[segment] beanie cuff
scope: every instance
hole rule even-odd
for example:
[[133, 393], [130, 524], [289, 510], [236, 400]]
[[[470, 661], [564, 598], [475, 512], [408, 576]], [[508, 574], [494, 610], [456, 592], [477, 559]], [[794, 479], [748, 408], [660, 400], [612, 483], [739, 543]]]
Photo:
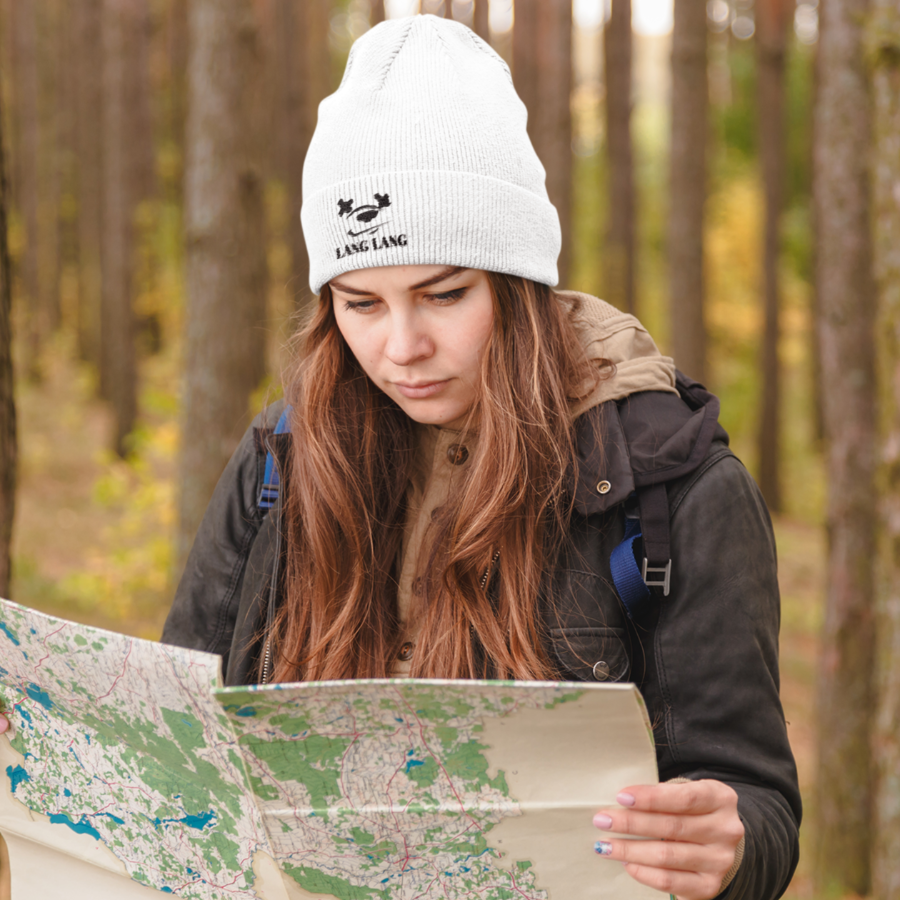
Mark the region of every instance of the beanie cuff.
[[552, 286], [558, 283], [557, 260], [562, 245], [557, 209], [545, 198], [504, 180], [458, 171], [419, 170], [366, 175], [334, 184], [304, 199], [301, 216], [310, 262], [310, 287], [317, 295], [325, 283], [347, 271], [380, 266], [431, 264], [462, 266], [514, 275]]

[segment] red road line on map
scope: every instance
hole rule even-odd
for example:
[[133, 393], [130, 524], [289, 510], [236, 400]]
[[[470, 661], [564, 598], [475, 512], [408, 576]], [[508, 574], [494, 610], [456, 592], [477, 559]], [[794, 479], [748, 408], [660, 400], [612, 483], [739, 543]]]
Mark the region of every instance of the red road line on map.
[[[54, 631], [47, 634], [41, 642], [44, 647], [46, 647], [46, 642], [53, 636], [66, 628], [68, 623], [67, 622]], [[39, 668], [40, 668], [44, 661], [49, 658], [51, 654], [49, 652], [43, 657], [32, 667], [35, 672]]]
[[124, 676], [127, 666], [128, 661], [134, 645], [133, 641], [130, 641], [128, 647], [128, 651], [122, 665], [122, 671], [116, 677], [106, 694], [96, 698], [97, 702], [109, 696], [115, 688], [119, 680]]

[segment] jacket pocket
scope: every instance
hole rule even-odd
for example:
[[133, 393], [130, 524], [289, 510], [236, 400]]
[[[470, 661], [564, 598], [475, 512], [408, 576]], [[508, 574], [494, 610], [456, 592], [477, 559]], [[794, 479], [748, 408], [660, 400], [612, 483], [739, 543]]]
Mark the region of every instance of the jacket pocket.
[[625, 640], [624, 629], [602, 626], [582, 627], [551, 628], [550, 633], [552, 649], [564, 676], [573, 680], [610, 682], [627, 681], [630, 675], [630, 659]]

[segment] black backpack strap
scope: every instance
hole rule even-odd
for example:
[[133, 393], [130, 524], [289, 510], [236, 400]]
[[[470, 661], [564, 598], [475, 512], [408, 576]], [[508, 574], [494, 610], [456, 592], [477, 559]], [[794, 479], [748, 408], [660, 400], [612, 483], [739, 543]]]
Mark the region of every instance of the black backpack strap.
[[671, 559], [669, 521], [669, 507], [666, 487], [664, 483], [656, 483], [638, 490], [637, 494], [640, 511], [640, 521], [644, 554], [641, 570], [641, 577], [647, 587], [657, 586], [662, 587], [664, 597], [669, 595], [672, 563]]

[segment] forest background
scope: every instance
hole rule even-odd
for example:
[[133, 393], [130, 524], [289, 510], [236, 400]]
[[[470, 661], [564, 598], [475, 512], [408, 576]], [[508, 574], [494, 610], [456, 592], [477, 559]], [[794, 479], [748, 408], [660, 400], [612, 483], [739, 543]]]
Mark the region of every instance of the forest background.
[[898, 311], [900, 295], [900, 10], [895, 0], [674, 0], [528, 0], [205, 0], [0, 0], [0, 119], [4, 159], [0, 209], [0, 594], [53, 614], [156, 640], [194, 531], [228, 455], [263, 404], [277, 397], [293, 334], [310, 301], [299, 217], [301, 168], [319, 100], [336, 88], [352, 41], [382, 18], [425, 12], [456, 17], [477, 31], [509, 62], [564, 230], [561, 286], [591, 292], [638, 316], [680, 367], [719, 395], [732, 446], [761, 484], [774, 516], [782, 592], [782, 694], [806, 807], [801, 862], [788, 897], [900, 896], [900, 583]]

